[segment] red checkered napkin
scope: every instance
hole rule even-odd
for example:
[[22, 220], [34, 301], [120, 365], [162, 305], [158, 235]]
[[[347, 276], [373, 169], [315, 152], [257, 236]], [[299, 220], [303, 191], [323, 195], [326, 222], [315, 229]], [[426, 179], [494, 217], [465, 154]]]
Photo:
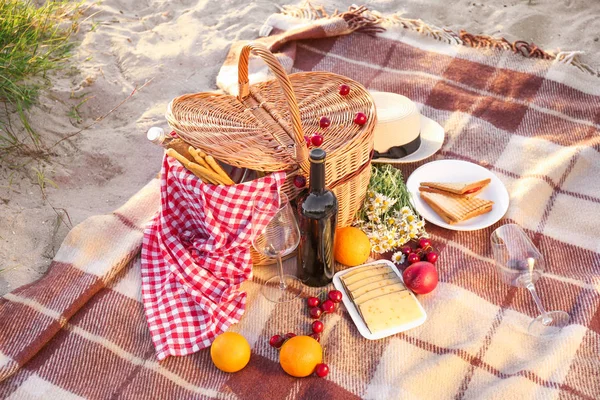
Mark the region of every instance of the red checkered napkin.
[[[161, 190], [161, 210], [145, 230], [141, 255], [142, 295], [147, 320], [158, 359], [162, 360], [170, 355], [180, 356], [192, 353], [209, 346], [217, 335], [225, 331], [232, 324], [237, 323], [245, 311], [246, 293], [239, 291], [240, 283], [252, 277], [250, 250], [252, 238], [252, 223], [256, 225], [255, 231], [260, 231], [265, 227], [278, 208], [280, 199], [277, 193], [285, 178], [285, 172], [279, 172], [257, 180], [232, 186], [217, 186], [204, 183], [170, 157], [165, 156], [162, 167]], [[252, 204], [259, 201], [272, 208], [272, 215], [252, 217]]]

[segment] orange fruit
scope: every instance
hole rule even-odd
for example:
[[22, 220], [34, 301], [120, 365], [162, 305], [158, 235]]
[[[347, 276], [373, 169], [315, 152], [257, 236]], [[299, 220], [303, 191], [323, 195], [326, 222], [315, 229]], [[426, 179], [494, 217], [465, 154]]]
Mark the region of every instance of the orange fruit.
[[281, 366], [285, 372], [294, 377], [305, 377], [313, 373], [317, 364], [322, 363], [322, 347], [316, 340], [308, 336], [295, 336], [285, 342], [280, 351], [279, 357]]
[[335, 241], [334, 256], [336, 261], [347, 266], [356, 266], [365, 263], [368, 259], [371, 252], [371, 245], [368, 237], [361, 229], [354, 227], [345, 227], [336, 230]]
[[225, 332], [218, 336], [213, 342], [210, 349], [211, 358], [217, 368], [225, 372], [236, 372], [244, 368], [248, 363], [250, 359], [251, 351], [248, 341], [240, 334], [233, 332]]

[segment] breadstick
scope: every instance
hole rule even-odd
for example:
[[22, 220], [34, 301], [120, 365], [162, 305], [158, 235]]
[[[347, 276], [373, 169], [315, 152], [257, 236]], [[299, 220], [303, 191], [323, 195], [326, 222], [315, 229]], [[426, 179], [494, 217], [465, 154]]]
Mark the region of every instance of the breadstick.
[[171, 148], [166, 151], [167, 155], [172, 157], [178, 160], [185, 168], [189, 170], [200, 179], [209, 183], [218, 183], [211, 179], [206, 179], [210, 177], [207, 177], [194, 167], [195, 166], [201, 167], [199, 165], [191, 162], [184, 157], [175, 150]]
[[205, 160], [219, 176], [221, 176], [226, 183], [226, 184], [230, 185], [234, 184], [234, 182], [214, 159], [212, 156], [207, 156], [206, 155]]
[[194, 161], [194, 159], [190, 153], [189, 154], [188, 147], [189, 149], [190, 145], [181, 139], [177, 138], [176, 139], [170, 140], [166, 145], [167, 148], [171, 148], [175, 150], [181, 155], [185, 158], [190, 161]]
[[188, 165], [188, 169], [205, 182], [220, 185], [225, 183], [221, 180], [220, 180], [218, 175], [215, 174], [211, 171], [203, 167], [198, 164], [192, 162]]
[[211, 169], [207, 162], [200, 156], [200, 155], [197, 150], [190, 146], [188, 151], [193, 157], [198, 164], [208, 169]]
[[195, 151], [199, 156], [200, 154], [200, 157], [204, 158], [208, 155], [205, 153], [200, 149], [195, 149]]
[[165, 151], [167, 155], [176, 159], [185, 167], [187, 168], [187, 166], [190, 162], [189, 160], [172, 148], [170, 148]]
[[209, 156], [200, 149], [194, 149], [191, 145], [188, 151], [193, 156], [197, 163], [205, 168], [209, 171], [213, 172], [220, 176], [223, 183], [227, 185], [231, 185], [235, 183], [220, 166], [212, 156]]
[[217, 182], [218, 184], [229, 185], [229, 183], [225, 182], [222, 177], [211, 170], [194, 163], [191, 163], [197, 172], [207, 176], [212, 180]]

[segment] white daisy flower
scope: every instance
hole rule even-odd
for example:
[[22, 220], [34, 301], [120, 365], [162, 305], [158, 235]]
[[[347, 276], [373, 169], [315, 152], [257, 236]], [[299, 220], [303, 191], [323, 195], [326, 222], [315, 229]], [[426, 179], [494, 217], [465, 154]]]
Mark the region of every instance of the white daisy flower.
[[400, 251], [395, 253], [392, 256], [392, 261], [396, 264], [400, 264], [404, 263], [405, 259], [405, 254]]
[[375, 199], [373, 200], [373, 204], [376, 206], [380, 206], [382, 205], [384, 200], [383, 195], [377, 193]]

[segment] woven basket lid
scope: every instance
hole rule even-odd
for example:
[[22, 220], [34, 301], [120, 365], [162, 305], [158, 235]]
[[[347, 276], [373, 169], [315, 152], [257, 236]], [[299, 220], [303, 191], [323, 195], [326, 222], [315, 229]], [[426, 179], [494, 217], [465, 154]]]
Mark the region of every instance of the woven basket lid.
[[[326, 72], [310, 72], [287, 75], [277, 60], [267, 48], [258, 44], [250, 44], [245, 46], [240, 57], [239, 69], [240, 93], [238, 97], [223, 94], [207, 93], [188, 94], [176, 98], [168, 105], [167, 118], [170, 125], [182, 139], [210, 154], [215, 158], [228, 164], [260, 171], [290, 170], [299, 165], [308, 173], [308, 151], [305, 137], [317, 133], [324, 136], [322, 147], [327, 153], [329, 162], [334, 161], [336, 154], [342, 154], [353, 150], [353, 143], [371, 135], [376, 121], [375, 106], [370, 94], [361, 84], [346, 77]], [[275, 75], [276, 79], [252, 85], [248, 84], [247, 65], [250, 50], [264, 59]], [[367, 115], [367, 123], [361, 126], [353, 122], [358, 111]], [[327, 116], [331, 121], [331, 125], [323, 130], [318, 126], [321, 116]], [[343, 96], [338, 92], [341, 84], [349, 85], [351, 89], [349, 95]]]

